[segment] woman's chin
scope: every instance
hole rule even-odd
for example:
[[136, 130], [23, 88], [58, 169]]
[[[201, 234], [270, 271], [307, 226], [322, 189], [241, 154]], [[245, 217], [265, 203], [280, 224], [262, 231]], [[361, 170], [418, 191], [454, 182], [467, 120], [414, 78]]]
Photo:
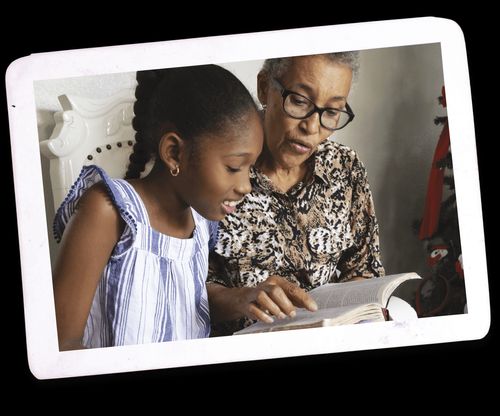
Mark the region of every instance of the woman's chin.
[[280, 165], [285, 169], [293, 169], [299, 167], [308, 159], [310, 155], [309, 154], [305, 155], [301, 155], [294, 153], [288, 153], [288, 152], [281, 158], [281, 162]]

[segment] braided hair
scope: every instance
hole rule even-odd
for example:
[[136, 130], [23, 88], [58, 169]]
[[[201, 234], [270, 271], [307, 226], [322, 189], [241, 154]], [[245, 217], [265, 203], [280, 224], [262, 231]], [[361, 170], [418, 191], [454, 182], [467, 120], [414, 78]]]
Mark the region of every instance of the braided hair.
[[226, 69], [215, 65], [202, 65], [188, 67], [141, 71], [137, 71], [136, 101], [134, 105], [135, 116], [132, 123], [135, 132], [135, 143], [125, 178], [138, 178], [151, 158], [157, 154], [159, 141], [167, 129], [175, 131], [185, 140], [191, 140], [196, 148], [196, 140], [202, 135], [219, 133], [224, 131], [230, 123], [241, 123], [251, 110], [257, 112], [256, 105], [251, 95], [239, 79]]

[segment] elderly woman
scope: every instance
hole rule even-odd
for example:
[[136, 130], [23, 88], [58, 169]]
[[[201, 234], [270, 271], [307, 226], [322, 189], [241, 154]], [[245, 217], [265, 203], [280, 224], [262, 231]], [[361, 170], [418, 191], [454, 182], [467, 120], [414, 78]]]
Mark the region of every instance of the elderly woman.
[[325, 283], [375, 277], [385, 274], [380, 259], [378, 228], [366, 172], [356, 153], [349, 148], [333, 141], [332, 134], [350, 123], [355, 117], [347, 100], [353, 76], [357, 69], [357, 52], [347, 52], [266, 60], [258, 76], [258, 96], [263, 108], [265, 135], [264, 149], [250, 175], [253, 191], [238, 204], [237, 209], [220, 223], [218, 244], [211, 256], [208, 289], [214, 335], [228, 335], [256, 319], [267, 322], [295, 315], [295, 307], [304, 307], [314, 312], [317, 307], [306, 291]]

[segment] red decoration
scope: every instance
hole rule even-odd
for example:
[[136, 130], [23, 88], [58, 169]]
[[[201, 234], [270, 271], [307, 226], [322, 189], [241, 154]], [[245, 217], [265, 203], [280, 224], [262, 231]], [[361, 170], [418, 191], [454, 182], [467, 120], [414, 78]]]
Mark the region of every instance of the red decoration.
[[[421, 240], [432, 237], [436, 231], [438, 224], [443, 190], [444, 168], [440, 166], [440, 162], [447, 156], [450, 144], [450, 140], [448, 123], [446, 120], [435, 150], [432, 165], [428, 182], [428, 186], [424, 214], [419, 231], [419, 238]], [[446, 107], [445, 89], [443, 85], [442, 90], [442, 98], [440, 102], [443, 107]]]

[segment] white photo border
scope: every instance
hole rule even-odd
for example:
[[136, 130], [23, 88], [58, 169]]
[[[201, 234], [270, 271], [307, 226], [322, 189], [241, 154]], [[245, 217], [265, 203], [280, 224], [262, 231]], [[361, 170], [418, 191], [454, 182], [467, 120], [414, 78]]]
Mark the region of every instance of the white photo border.
[[[6, 81], [20, 252], [28, 358], [31, 372], [39, 379], [68, 377], [274, 358], [480, 339], [487, 334], [490, 326], [490, 312], [484, 236], [470, 86], [464, 37], [460, 27], [451, 20], [427, 17], [233, 35], [35, 54], [14, 61], [7, 70]], [[33, 81], [212, 63], [218, 64], [276, 57], [425, 44], [440, 43], [441, 47], [451, 141], [466, 289], [468, 314], [420, 319], [406, 323], [389, 322], [184, 341], [60, 352], [58, 348], [42, 175], [33, 86]]]

